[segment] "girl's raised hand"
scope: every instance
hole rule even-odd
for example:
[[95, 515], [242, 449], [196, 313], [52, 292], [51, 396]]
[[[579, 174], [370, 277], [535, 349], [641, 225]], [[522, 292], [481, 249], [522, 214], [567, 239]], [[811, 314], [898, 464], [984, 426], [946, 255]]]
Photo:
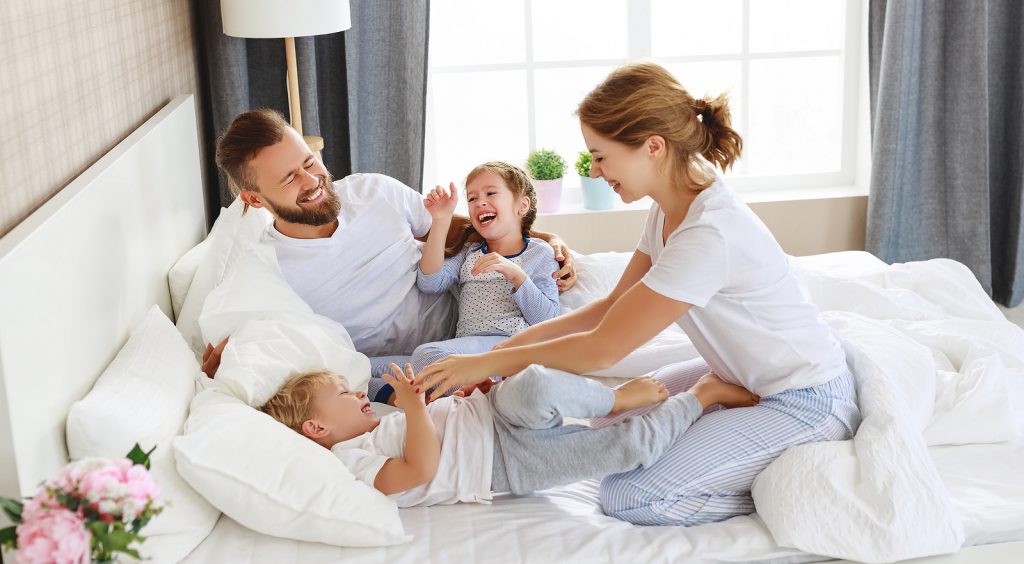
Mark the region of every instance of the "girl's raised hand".
[[492, 272], [497, 272], [511, 282], [516, 289], [522, 285], [526, 278], [526, 273], [521, 267], [503, 256], [495, 252], [491, 252], [479, 258], [472, 269], [471, 274], [475, 276], [483, 273]]
[[458, 191], [453, 182], [449, 187], [445, 188], [439, 185], [429, 192], [424, 199], [424, 206], [430, 214], [433, 219], [444, 218], [451, 217], [454, 213], [455, 208], [458, 201]]

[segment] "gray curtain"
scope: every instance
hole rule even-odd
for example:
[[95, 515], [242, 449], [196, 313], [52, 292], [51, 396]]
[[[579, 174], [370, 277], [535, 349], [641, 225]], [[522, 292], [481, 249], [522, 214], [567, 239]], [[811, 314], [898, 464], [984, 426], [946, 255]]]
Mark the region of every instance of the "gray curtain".
[[[295, 38], [303, 126], [304, 134], [324, 137], [323, 161], [336, 179], [354, 172], [380, 172], [394, 177], [419, 190], [422, 181], [428, 14], [428, 0], [350, 0], [352, 29], [323, 36]], [[217, 216], [218, 208], [231, 202], [226, 180], [213, 162], [216, 140], [236, 115], [251, 108], [270, 107], [289, 117], [284, 39], [242, 39], [223, 35], [219, 0], [196, 0], [196, 28], [203, 105], [208, 213], [211, 223]]]
[[966, 264], [996, 301], [1013, 307], [1024, 299], [1024, 200], [1024, 143], [1024, 42], [1024, 3], [1017, 0], [972, 0], [937, 2], [922, 0], [871, 0], [869, 11], [869, 51], [872, 130], [872, 171], [867, 234], [867, 249], [889, 263], [948, 257]]

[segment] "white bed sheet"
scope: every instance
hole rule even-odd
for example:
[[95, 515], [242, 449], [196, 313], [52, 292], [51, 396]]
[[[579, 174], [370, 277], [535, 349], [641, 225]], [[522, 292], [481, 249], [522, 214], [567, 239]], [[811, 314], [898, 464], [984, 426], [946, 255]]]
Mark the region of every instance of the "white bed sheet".
[[[492, 505], [466, 504], [400, 510], [404, 525], [415, 540], [403, 545], [373, 549], [344, 548], [272, 537], [245, 528], [223, 515], [212, 533], [184, 562], [242, 562], [282, 564], [316, 562], [416, 563], [461, 564], [484, 562], [738, 562], [742, 561], [813, 562], [827, 559], [778, 546], [756, 514], [698, 527], [637, 527], [602, 515], [596, 481], [592, 480], [523, 497], [498, 496]], [[1024, 464], [1024, 443], [931, 447], [933, 458], [965, 523], [968, 545], [1024, 540], [1024, 483], [1019, 476]]]
[[[401, 512], [406, 530], [415, 540], [403, 545], [372, 549], [352, 549], [277, 538], [253, 532], [223, 515], [211, 535], [190, 555], [186, 562], [428, 562], [464, 564], [468, 562], [655, 562], [666, 561], [725, 562], [749, 561], [800, 562], [820, 561], [829, 559], [779, 546], [756, 514], [700, 527], [637, 527], [604, 516], [600, 507], [596, 481], [588, 481], [523, 497], [499, 496], [492, 505], [461, 505], [406, 509]], [[1024, 540], [1024, 442], [930, 447], [928, 451], [965, 526], [965, 546]], [[842, 253], [798, 260], [802, 267], [833, 273], [863, 274], [886, 266], [866, 253]], [[1007, 562], [1024, 561], [1024, 544], [1006, 545]]]

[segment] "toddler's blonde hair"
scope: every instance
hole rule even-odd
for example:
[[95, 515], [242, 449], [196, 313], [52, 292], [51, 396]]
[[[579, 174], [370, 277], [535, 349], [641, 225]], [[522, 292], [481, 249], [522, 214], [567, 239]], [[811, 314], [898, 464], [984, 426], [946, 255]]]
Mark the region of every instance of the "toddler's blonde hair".
[[301, 434], [302, 423], [314, 417], [314, 408], [313, 404], [317, 389], [326, 384], [334, 384], [339, 380], [347, 384], [344, 377], [333, 372], [325, 370], [318, 370], [292, 375], [283, 386], [260, 410], [292, 429]]

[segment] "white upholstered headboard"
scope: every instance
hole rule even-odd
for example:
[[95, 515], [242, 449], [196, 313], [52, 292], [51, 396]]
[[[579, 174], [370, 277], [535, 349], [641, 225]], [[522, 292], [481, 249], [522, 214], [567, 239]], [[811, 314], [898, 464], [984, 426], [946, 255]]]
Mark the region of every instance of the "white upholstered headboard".
[[180, 256], [204, 237], [206, 227], [194, 99], [189, 95], [176, 98], [70, 184], [0, 240], [0, 496], [31, 495], [42, 480], [53, 475], [67, 460], [64, 424], [70, 404], [82, 397], [126, 340], [130, 330], [154, 303], [171, 315], [166, 273]]

